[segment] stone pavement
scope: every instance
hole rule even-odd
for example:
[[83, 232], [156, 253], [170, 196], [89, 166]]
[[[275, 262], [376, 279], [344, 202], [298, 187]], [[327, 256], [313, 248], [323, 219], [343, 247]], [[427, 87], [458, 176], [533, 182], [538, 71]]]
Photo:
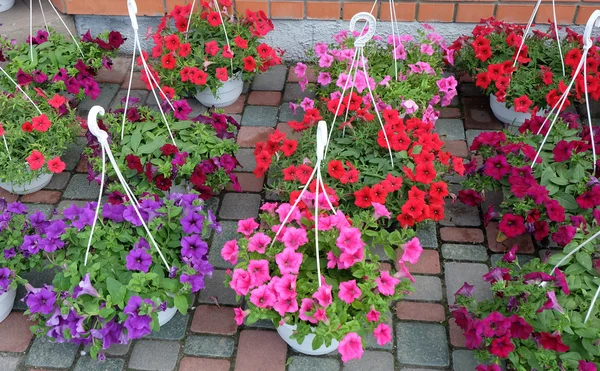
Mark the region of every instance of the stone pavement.
[[[257, 76], [237, 102], [225, 109], [243, 124], [236, 141], [242, 146], [237, 156], [243, 166], [238, 173], [244, 193], [224, 192], [214, 202], [223, 226], [223, 235], [211, 238], [210, 261], [217, 268], [186, 317], [179, 314], [159, 332], [125, 346], [115, 346], [107, 352], [108, 360], [102, 364], [92, 360], [83, 348], [72, 345], [51, 343], [44, 338], [33, 339], [29, 329], [30, 323], [22, 314], [23, 304], [17, 301], [15, 310], [0, 326], [0, 371], [40, 369], [83, 370], [121, 370], [280, 371], [393, 371], [439, 370], [472, 371], [477, 364], [471, 351], [465, 349], [464, 339], [451, 317], [448, 306], [454, 302], [454, 292], [466, 281], [477, 283], [475, 297], [487, 298], [490, 293], [480, 278], [513, 242], [499, 244], [494, 241], [497, 229], [496, 223], [483, 228], [480, 210], [448, 201], [445, 219], [438, 224], [426, 224], [418, 233], [425, 250], [419, 263], [409, 267], [416, 280], [416, 292], [400, 302], [392, 304], [394, 336], [393, 343], [381, 348], [372, 338], [367, 343], [363, 359], [343, 365], [338, 353], [319, 357], [310, 357], [295, 353], [282, 341], [269, 323], [259, 323], [238, 328], [233, 319], [233, 308], [236, 304], [235, 294], [223, 284], [226, 269], [231, 267], [220, 258], [220, 249], [225, 241], [235, 237], [236, 220], [256, 216], [261, 203], [273, 197], [262, 190], [263, 179], [256, 179], [251, 172], [255, 166], [252, 149], [256, 142], [264, 140], [276, 127], [285, 132], [291, 131], [285, 122], [293, 118], [288, 102], [304, 96], [297, 88], [293, 67], [277, 66], [265, 74]], [[502, 126], [493, 118], [485, 99], [477, 96], [473, 84], [462, 82], [461, 97], [455, 101], [456, 106], [444, 109], [437, 124], [438, 131], [445, 135], [446, 147], [455, 155], [468, 157], [467, 143], [481, 130], [496, 130]], [[67, 171], [55, 177], [47, 189], [19, 198], [29, 206], [47, 213], [77, 201], [90, 201], [97, 198], [98, 187], [87, 184], [84, 159], [80, 158], [84, 140], [79, 138], [66, 155]], [[119, 58], [115, 64], [116, 71], [99, 74], [103, 87], [101, 96], [96, 102], [84, 101], [80, 107], [82, 114], [97, 102], [105, 106], [116, 105], [126, 86], [123, 82], [127, 74], [128, 58]], [[521, 253], [531, 254], [536, 251], [530, 239], [523, 239]], [[47, 274], [31, 276], [35, 286], [52, 278]], [[17, 196], [0, 192], [9, 201], [18, 200]], [[138, 97], [148, 97], [147, 91], [135, 90]], [[460, 186], [453, 183], [450, 188], [456, 193]], [[496, 197], [489, 197], [490, 202], [500, 202]], [[195, 102], [196, 112], [204, 110]], [[153, 104], [151, 94], [147, 104]]]

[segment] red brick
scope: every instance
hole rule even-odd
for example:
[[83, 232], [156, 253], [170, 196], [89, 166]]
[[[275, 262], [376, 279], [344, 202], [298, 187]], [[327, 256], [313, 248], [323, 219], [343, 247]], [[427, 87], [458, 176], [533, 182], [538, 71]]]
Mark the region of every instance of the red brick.
[[0, 198], [4, 198], [6, 202], [16, 202], [19, 196], [11, 193], [6, 190], [2, 188], [0, 188]]
[[450, 141], [445, 141], [444, 144], [444, 150], [450, 153], [455, 156], [466, 158], [470, 157], [469, 156], [469, 152], [466, 141], [458, 140], [454, 140]]
[[41, 190], [27, 195], [24, 195], [21, 199], [21, 201], [27, 203], [37, 203], [52, 204], [56, 204], [59, 200], [62, 194], [60, 191]]
[[445, 118], [443, 119], [450, 118], [459, 118], [461, 117], [461, 113], [459, 108], [453, 107], [447, 107], [449, 108], [444, 108], [440, 111], [440, 115], [439, 118]]
[[530, 235], [529, 234], [525, 234], [512, 238], [508, 238], [501, 242], [498, 241], [498, 222], [490, 222], [486, 228], [486, 232], [488, 241], [488, 246], [491, 251], [496, 252], [505, 252], [509, 250], [516, 244], [518, 245], [518, 253], [527, 254], [532, 254], [535, 248]]
[[445, 319], [445, 312], [444, 308], [441, 304], [425, 303], [405, 301], [401, 301], [396, 304], [396, 314], [399, 319], [404, 320], [411, 320], [433, 322], [443, 322]]
[[280, 131], [286, 134], [286, 138], [298, 140], [302, 135], [301, 132], [298, 132], [291, 128], [288, 123], [279, 123], [276, 128]]
[[0, 351], [11, 352], [24, 352], [27, 348], [34, 334], [29, 329], [34, 323], [30, 322], [26, 316], [19, 312], [12, 312], [0, 325]]
[[[416, 274], [439, 274], [441, 271], [440, 266], [439, 253], [434, 250], [424, 249], [417, 264], [411, 264], [410, 262], [406, 262], [406, 266], [411, 273]], [[397, 251], [398, 257], [397, 261], [401, 257], [403, 253], [403, 249], [398, 249]]]
[[252, 91], [248, 99], [248, 104], [251, 105], [274, 106], [278, 106], [281, 100], [281, 92], [271, 91]]
[[128, 83], [130, 68], [131, 70], [131, 58], [127, 57], [117, 57], [113, 59], [113, 64], [111, 69], [109, 70], [103, 67], [99, 70], [95, 78], [97, 82], [106, 83], [114, 83], [121, 84], [127, 79], [127, 83]]
[[235, 371], [284, 371], [286, 368], [286, 363], [287, 345], [275, 331], [243, 330], [240, 335], [235, 367]]
[[319, 1], [308, 1], [306, 11], [306, 17], [310, 19], [311, 18], [326, 19], [340, 19], [341, 2]]
[[220, 335], [232, 335], [236, 333], [238, 327], [234, 319], [234, 312], [233, 308], [227, 307], [219, 307], [211, 305], [201, 305], [196, 308], [191, 327], [191, 331], [200, 333], [204, 333]]
[[[141, 79], [141, 72], [134, 72], [132, 80], [131, 90], [148, 90], [145, 84]], [[129, 84], [129, 71], [125, 76], [125, 78], [121, 86], [122, 89], [127, 89], [127, 88]]]
[[[395, 2], [394, 5], [395, 9], [396, 21], [415, 21], [416, 3], [401, 3]], [[389, 21], [391, 20], [389, 4], [388, 2], [382, 2], [380, 8], [379, 19], [383, 21]]]
[[450, 341], [453, 347], [459, 347], [463, 348], [466, 347], [465, 342], [466, 341], [463, 330], [459, 327], [458, 326], [453, 318], [449, 320], [449, 327]]
[[219, 359], [199, 358], [193, 357], [185, 357], [180, 361], [179, 371], [230, 371], [230, 364], [229, 360]]
[[[306, 70], [306, 74], [305, 76], [308, 80], [308, 81], [313, 83], [317, 81], [317, 74], [314, 68], [310, 66], [308, 66]], [[294, 65], [290, 67], [288, 75], [288, 82], [299, 82], [300, 80], [296, 74], [294, 70], [295, 70], [295, 65]]]
[[81, 157], [76, 167], [76, 172], [83, 173], [87, 173], [87, 160], [86, 156], [81, 156]]
[[441, 3], [419, 3], [417, 20], [420, 22], [428, 21], [452, 22], [454, 16], [454, 12], [455, 4]]
[[270, 6], [271, 18], [278, 19], [302, 19], [304, 15], [304, 3], [296, 1], [271, 1]]
[[[258, 178], [252, 173], [235, 173], [241, 186], [242, 192], [255, 192], [257, 193], [262, 191], [264, 183], [264, 175]], [[227, 187], [227, 191], [234, 191], [233, 187], [230, 183]]]
[[244, 108], [246, 97], [246, 95], [240, 95], [240, 96], [234, 103], [229, 106], [223, 108], [223, 109], [226, 114], [237, 114], [242, 113], [242, 112]]
[[484, 243], [484, 238], [483, 233], [480, 229], [468, 228], [444, 227], [440, 229], [440, 235], [443, 241], [457, 242], [470, 243]]
[[496, 119], [490, 108], [488, 97], [482, 97], [478, 98], [463, 98], [464, 108], [464, 112], [465, 118], [464, 123], [465, 129], [502, 130], [503, 126], [501, 122]]
[[253, 147], [259, 142], [267, 141], [269, 136], [274, 130], [273, 128], [263, 127], [242, 127], [239, 131], [237, 137], [237, 143], [242, 147]]

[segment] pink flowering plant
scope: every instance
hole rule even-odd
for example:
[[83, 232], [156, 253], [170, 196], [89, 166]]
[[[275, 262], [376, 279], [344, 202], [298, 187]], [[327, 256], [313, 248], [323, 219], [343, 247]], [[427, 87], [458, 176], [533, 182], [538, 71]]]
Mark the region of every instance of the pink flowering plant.
[[[119, 49], [126, 39], [117, 31], [107, 31], [95, 37], [92, 36], [89, 30], [79, 40], [80, 51], [75, 43], [70, 39], [50, 28], [50, 34], [45, 30], [38, 30], [31, 39], [33, 46], [33, 61], [31, 57], [29, 39], [25, 42], [19, 43], [0, 36], [0, 62], [7, 62], [4, 67], [7, 72], [19, 85], [23, 89], [32, 95], [36, 89], [42, 89], [52, 95], [56, 93], [61, 95], [70, 94], [80, 100], [88, 96], [95, 100], [100, 95], [100, 88], [94, 78], [99, 69], [103, 67], [111, 69], [113, 63], [111, 59], [117, 55]], [[15, 87], [4, 74], [0, 74], [0, 86], [15, 92]]]
[[104, 358], [103, 351], [115, 343], [124, 344], [159, 330], [159, 313], [175, 306], [182, 314], [186, 314], [193, 294], [204, 288], [204, 279], [212, 274], [213, 268], [208, 261], [208, 246], [206, 242], [212, 231], [220, 233], [221, 229], [214, 216], [197, 194], [172, 194], [166, 199], [150, 196], [140, 199], [140, 213], [164, 257], [164, 261], [148, 236], [134, 208], [128, 203], [109, 203], [102, 206], [92, 239], [87, 266], [84, 261], [96, 208], [96, 203], [88, 203], [83, 207], [72, 205], [64, 210], [60, 219], [38, 221], [17, 250], [34, 253], [43, 250], [48, 257], [47, 268], [54, 268], [57, 272], [51, 285], [35, 288], [27, 285], [28, 293], [25, 299], [28, 309], [26, 313], [39, 323], [31, 329], [38, 335], [46, 335], [61, 343], [66, 342], [89, 345], [92, 357]]
[[593, 174], [593, 158], [591, 148], [591, 138], [588, 127], [577, 124], [577, 116], [572, 114], [561, 114], [546, 142], [532, 171], [531, 166], [549, 126], [550, 121], [542, 127], [545, 117], [536, 116], [524, 123], [517, 134], [506, 132], [492, 132], [479, 134], [470, 148], [481, 161], [473, 160], [466, 166], [467, 177], [463, 184], [464, 189], [459, 192], [458, 198], [467, 205], [475, 206], [483, 202], [486, 191], [502, 191], [503, 201], [500, 206], [500, 210], [494, 210], [493, 205], [483, 212], [486, 225], [492, 218], [500, 217], [498, 238], [513, 237], [526, 233], [531, 233], [537, 241], [547, 243], [550, 236], [559, 246], [565, 246], [573, 237], [577, 228], [590, 224], [594, 218], [600, 217], [600, 212], [597, 208], [600, 203], [600, 184]]
[[[516, 256], [517, 246], [513, 247], [490, 272], [481, 278], [492, 285], [493, 299], [478, 301], [472, 296], [475, 287], [466, 282], [455, 294], [456, 302], [452, 314], [457, 324], [464, 332], [467, 348], [476, 350], [476, 357], [486, 364], [477, 367], [477, 371], [500, 371], [499, 363], [504, 360], [512, 370], [520, 371], [539, 370], [561, 370], [596, 371], [600, 365], [600, 352], [596, 343], [600, 337], [600, 313], [596, 302], [589, 318], [584, 322], [593, 297], [598, 287], [599, 272], [594, 268], [592, 258], [598, 253], [591, 242], [552, 272], [553, 267], [569, 252], [589, 237], [580, 228], [573, 239], [565, 248], [563, 253], [552, 255], [549, 262], [541, 261], [537, 258], [521, 266]], [[598, 230], [595, 226], [593, 233]]]
[[[108, 132], [112, 152], [121, 166], [120, 170], [138, 195], [148, 192], [161, 194], [172, 191], [174, 185], [183, 188], [189, 187], [200, 193], [203, 199], [207, 199], [218, 193], [231, 183], [236, 191], [241, 191], [238, 180], [233, 171], [239, 164], [235, 157], [238, 147], [234, 140], [239, 124], [230, 116], [214, 112], [188, 117], [192, 110], [185, 100], [173, 101], [175, 112], [166, 104], [165, 109], [169, 108], [166, 117], [176, 142], [177, 147], [172, 142], [167, 128], [159, 112], [143, 106], [129, 105], [124, 129], [126, 133], [121, 140], [121, 130], [123, 118], [123, 109], [118, 109], [99, 120], [99, 127]], [[99, 182], [102, 168], [101, 149], [95, 137], [87, 131], [88, 147], [83, 151], [88, 159], [88, 180]], [[107, 173], [111, 180], [109, 191], [124, 192], [112, 168], [108, 166]]]
[[317, 98], [328, 100], [337, 98], [345, 86], [348, 92], [352, 89], [359, 94], [366, 104], [370, 103], [369, 88], [373, 91], [380, 112], [385, 108], [395, 108], [403, 115], [421, 118], [427, 110], [432, 110], [440, 106], [448, 106], [456, 95], [457, 82], [453, 76], [447, 77], [443, 76], [444, 59], [453, 65], [453, 51], [447, 48], [443, 38], [429, 26], [425, 26], [425, 30], [419, 30], [418, 36], [404, 35], [389, 36], [384, 40], [377, 35], [364, 46], [364, 61], [359, 56], [350, 77], [350, 71], [355, 50], [354, 41], [360, 32], [341, 31], [334, 36], [335, 43], [317, 43], [308, 53], [309, 61], [315, 66], [317, 82], [309, 84], [306, 72], [307, 66], [301, 62], [297, 64], [295, 70], [303, 90], [307, 87], [315, 90]]
[[[390, 303], [400, 298], [411, 289], [410, 283], [414, 281], [404, 262], [416, 263], [423, 249], [410, 230], [398, 230], [391, 233], [378, 229], [373, 213], [366, 211], [357, 212], [350, 218], [341, 212], [327, 212], [327, 202], [321, 192], [316, 201], [314, 192], [303, 195], [302, 207], [293, 209], [287, 224], [281, 224], [292, 207], [289, 203], [267, 203], [263, 205], [259, 223], [252, 218], [239, 221], [238, 230], [244, 237], [226, 242], [221, 252], [222, 258], [235, 266], [226, 284], [240, 296], [246, 298], [247, 308], [235, 308], [235, 319], [240, 326], [247, 316], [247, 324], [262, 319], [272, 320], [277, 327], [285, 324], [296, 326], [292, 338], [302, 343], [307, 335], [314, 334], [312, 349], [330, 345], [334, 339], [339, 341], [339, 351], [344, 362], [362, 357], [364, 336], [371, 333], [381, 346], [392, 340], [392, 330], [388, 324]], [[402, 245], [404, 250], [398, 263], [396, 272], [381, 269], [380, 258], [371, 247], [382, 244], [389, 259], [396, 260], [396, 248]], [[314, 202], [319, 202], [320, 210], [318, 215], [319, 257], [315, 251], [315, 229]], [[330, 198], [335, 206], [338, 198], [331, 194]], [[320, 263], [320, 276], [317, 270], [317, 258]]]

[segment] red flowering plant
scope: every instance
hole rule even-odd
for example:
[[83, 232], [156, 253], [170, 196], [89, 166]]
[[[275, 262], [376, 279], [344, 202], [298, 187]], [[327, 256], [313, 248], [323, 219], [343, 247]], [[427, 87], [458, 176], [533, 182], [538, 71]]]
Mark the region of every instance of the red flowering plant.
[[531, 166], [550, 122], [546, 123], [539, 134], [536, 134], [544, 122], [545, 117], [535, 116], [521, 126], [519, 135], [506, 132], [492, 132], [480, 134], [473, 142], [471, 149], [482, 161], [472, 160], [466, 167], [467, 178], [463, 183], [464, 190], [459, 191], [458, 198], [467, 205], [476, 206], [483, 201], [486, 191], [502, 191], [503, 200], [498, 211], [492, 206], [483, 212], [486, 223], [496, 216], [500, 217], [498, 238], [513, 237], [529, 232], [538, 241], [546, 243], [549, 236], [560, 246], [566, 245], [571, 239], [579, 226], [589, 224], [594, 216], [600, 216], [600, 210], [596, 210], [600, 202], [600, 184], [593, 174], [593, 157], [591, 151], [591, 141], [588, 127], [580, 127], [577, 123], [577, 116], [573, 114], [562, 114], [554, 126], [532, 170]]
[[[529, 112], [555, 106], [568, 84], [582, 57], [582, 36], [568, 29], [566, 37], [560, 40], [566, 70], [562, 70], [561, 59], [553, 25], [545, 33], [534, 29], [532, 37], [527, 37], [518, 57], [517, 53], [522, 42], [524, 26], [504, 22], [490, 18], [484, 20], [474, 28], [472, 34], [459, 37], [450, 48], [457, 50], [456, 67], [459, 71], [467, 73], [476, 79], [476, 86], [481, 88], [488, 94], [494, 94], [499, 102], [505, 102], [508, 108], [513, 107], [516, 112]], [[600, 76], [598, 70], [600, 63], [597, 46], [592, 46], [587, 59], [588, 87], [592, 99], [597, 100], [600, 96]], [[576, 78], [576, 83], [563, 107], [565, 110], [575, 99], [582, 101], [584, 93], [584, 82], [582, 72]], [[516, 58], [517, 64], [513, 67]]]
[[[7, 62], [4, 67], [7, 72], [19, 85], [24, 91], [42, 89], [50, 95], [57, 93], [62, 95], [69, 94], [75, 96], [80, 100], [88, 96], [95, 100], [100, 95], [100, 88], [94, 77], [98, 71], [103, 66], [109, 70], [112, 66], [111, 58], [116, 56], [119, 49], [126, 39], [117, 31], [104, 32], [96, 37], [92, 37], [90, 31], [83, 35], [78, 43], [81, 51], [74, 42], [58, 32], [53, 31], [49, 34], [44, 30], [39, 30], [31, 40], [33, 47], [33, 61], [31, 57], [29, 40], [22, 43], [14, 44], [7, 38], [0, 37], [0, 61], [5, 58]], [[4, 74], [0, 74], [0, 85], [12, 92], [16, 87]]]
[[37, 110], [30, 101], [19, 93], [15, 95], [7, 93], [0, 93], [0, 182], [18, 185], [28, 184], [35, 178], [43, 174], [60, 173], [67, 167], [60, 157], [64, 154], [75, 137], [77, 128], [74, 111], [70, 108], [66, 98], [57, 94], [50, 99], [40, 90], [40, 95], [35, 100], [37, 106], [42, 113]]
[[[228, 79], [240, 73], [244, 80], [251, 79], [257, 71], [264, 72], [273, 66], [281, 63], [282, 52], [261, 41], [274, 27], [263, 11], [253, 12], [247, 9], [245, 15], [235, 15], [227, 11], [232, 9], [232, 0], [219, 0], [219, 5], [224, 7], [223, 11], [215, 10], [212, 2], [200, 1], [200, 10], [194, 9], [189, 25], [191, 4], [184, 6], [176, 6], [170, 14], [165, 15], [158, 26], [157, 31], [152, 36], [154, 46], [151, 52], [152, 61], [150, 66], [151, 72], [166, 94], [180, 98], [195, 95], [197, 89], [210, 88], [214, 94]], [[151, 83], [143, 70], [142, 79], [150, 89]]]
[[[489, 365], [477, 366], [479, 371], [500, 370], [498, 364], [504, 360], [510, 368], [517, 371], [542, 370], [564, 370], [595, 371], [600, 364], [600, 351], [596, 343], [600, 337], [600, 314], [597, 301], [587, 321], [585, 319], [598, 286], [599, 273], [593, 266], [592, 257], [598, 254], [592, 242], [567, 259], [558, 269], [552, 269], [566, 254], [589, 237], [579, 228], [574, 238], [565, 248], [564, 253], [553, 255], [548, 263], [536, 258], [522, 266], [517, 262], [517, 244], [503, 257], [491, 271], [483, 276], [483, 280], [491, 283], [493, 298], [478, 302], [472, 295], [475, 287], [466, 282], [455, 294], [456, 304], [451, 311], [457, 324], [464, 332], [467, 348], [476, 350], [476, 358]], [[598, 230], [594, 222], [594, 233]]]
[[[350, 113], [347, 121], [338, 125], [331, 136], [326, 159], [327, 171], [323, 173], [324, 182], [340, 195], [340, 209], [349, 215], [373, 207], [382, 218], [379, 222], [388, 224], [395, 219], [405, 228], [427, 220], [438, 221], [444, 219], [444, 198], [449, 195], [447, 184], [441, 178], [453, 168], [461, 175], [464, 171], [463, 160], [443, 150], [443, 143], [434, 129], [433, 123], [414, 118], [401, 119], [397, 110], [387, 109], [382, 112], [385, 131], [391, 147], [389, 151], [382, 128], [357, 93], [342, 98], [343, 106], [348, 106]], [[277, 131], [270, 135], [269, 140], [256, 145], [255, 152], [257, 167], [254, 173], [261, 177], [268, 169], [274, 193], [293, 198], [307, 181], [315, 163], [313, 151], [314, 125], [320, 119], [330, 120], [333, 114], [329, 112], [320, 113], [315, 107], [306, 111], [302, 122], [291, 121], [290, 127], [303, 131], [300, 140], [287, 139], [285, 134]], [[328, 103], [329, 110], [335, 113], [339, 100], [333, 100]], [[390, 159], [390, 151], [394, 160], [393, 168]]]
[[[457, 82], [453, 76], [445, 77], [442, 70], [444, 66], [444, 59], [453, 65], [453, 51], [447, 47], [443, 37], [437, 33], [429, 25], [424, 25], [424, 30], [419, 30], [416, 37], [407, 34], [399, 35], [388, 35], [385, 40], [377, 34], [364, 47], [364, 59], [358, 58], [357, 66], [352, 66], [352, 61], [356, 50], [353, 44], [360, 32], [343, 30], [333, 36], [336, 42], [328, 44], [322, 42], [318, 43], [307, 53], [310, 61], [315, 67], [317, 75], [317, 82], [309, 85], [306, 73], [307, 66], [301, 62], [296, 65], [295, 72], [300, 79], [300, 85], [303, 90], [307, 85], [314, 90], [318, 98], [333, 98], [345, 87], [351, 89], [370, 101], [369, 88], [374, 92], [379, 109], [390, 108], [398, 109], [402, 115], [427, 119], [436, 113], [433, 107], [448, 106], [456, 95]], [[352, 76], [350, 76], [351, 65], [353, 69]], [[369, 77], [365, 78], [365, 70]]]
[[[123, 119], [123, 109], [119, 109], [104, 116], [98, 125], [109, 134], [110, 145], [121, 171], [136, 194], [141, 195], [145, 192], [162, 194], [173, 190], [173, 186], [179, 186], [179, 189], [189, 187], [200, 193], [203, 199], [207, 199], [223, 190], [231, 182], [235, 190], [242, 191], [233, 169], [240, 164], [235, 157], [238, 147], [234, 139], [239, 125], [232, 117], [214, 112], [200, 115], [194, 118], [188, 118], [191, 109], [185, 100], [172, 102], [176, 110], [167, 112], [166, 117], [177, 146], [172, 143], [167, 127], [162, 119], [160, 112], [144, 107], [129, 106], [124, 128], [125, 133], [121, 140], [121, 134]], [[87, 131], [88, 145], [84, 151], [88, 161], [88, 180], [100, 182], [100, 175], [102, 168], [101, 148], [94, 135]], [[113, 180], [107, 189], [118, 193], [123, 191], [112, 168], [108, 166], [107, 171], [108, 178]], [[87, 125], [83, 124], [85, 130]]]
[[[221, 251], [222, 258], [235, 266], [225, 282], [239, 295], [246, 298], [247, 309], [235, 308], [235, 318], [238, 325], [253, 323], [260, 319], [272, 320], [276, 327], [292, 327], [291, 340], [301, 344], [308, 341], [313, 350], [323, 346], [336, 348], [334, 342], [339, 341], [338, 349], [344, 362], [362, 357], [364, 336], [373, 336], [381, 346], [392, 341], [392, 330], [388, 324], [390, 303], [411, 290], [413, 280], [404, 262], [417, 263], [423, 249], [411, 230], [389, 232], [378, 229], [377, 214], [365, 209], [350, 216], [338, 209], [334, 214], [322, 192], [304, 192], [297, 208], [292, 208], [290, 203], [267, 203], [262, 206], [259, 223], [252, 218], [239, 221], [237, 230], [243, 237], [226, 242]], [[403, 244], [396, 271], [381, 269], [379, 257], [372, 248], [376, 242], [383, 245], [390, 259], [396, 260], [396, 248]], [[332, 189], [327, 188], [328, 197], [336, 208], [340, 200]], [[317, 258], [315, 230], [318, 230], [319, 240]], [[319, 206], [318, 214], [315, 218], [315, 201]], [[316, 272], [320, 260], [320, 273]], [[374, 235], [374, 243], [369, 242]], [[289, 214], [288, 222], [283, 224]]]

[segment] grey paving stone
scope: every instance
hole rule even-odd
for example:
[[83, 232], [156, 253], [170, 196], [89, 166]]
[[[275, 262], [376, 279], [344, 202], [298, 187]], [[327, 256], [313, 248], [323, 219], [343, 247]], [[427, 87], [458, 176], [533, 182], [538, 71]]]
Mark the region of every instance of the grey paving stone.
[[396, 326], [397, 358], [400, 363], [419, 366], [430, 366], [445, 367], [449, 366], [449, 355], [448, 344], [446, 336], [446, 329], [443, 325], [414, 322], [399, 322]]
[[470, 261], [486, 261], [488, 257], [487, 250], [484, 246], [480, 245], [447, 244], [442, 244], [442, 254], [443, 258], [447, 260]]
[[451, 199], [445, 200], [445, 218], [439, 223], [444, 226], [481, 226], [481, 221], [478, 208], [469, 206], [464, 204], [458, 200], [453, 203]]
[[39, 211], [43, 213], [43, 214], [47, 216], [51, 216], [55, 208], [51, 205], [45, 204], [39, 204], [23, 203], [28, 207], [29, 211], [29, 214], [36, 212], [34, 211]]
[[239, 123], [241, 126], [242, 116], [239, 114], [232, 114], [228, 116], [232, 117], [237, 123]]
[[242, 94], [247, 94], [249, 90], [250, 84], [249, 82], [244, 82]]
[[[378, 344], [378, 343], [372, 332], [370, 332], [364, 337], [365, 341], [365, 348], [367, 349], [376, 350], [391, 351], [393, 348], [393, 333], [392, 336], [392, 341], [382, 346]], [[389, 314], [389, 319], [386, 323], [391, 327], [389, 328], [393, 328], [392, 316], [393, 315]]]
[[427, 248], [433, 248], [438, 249], [438, 242], [437, 235], [436, 224], [432, 222], [425, 222], [419, 224], [417, 228], [416, 235], [419, 239], [422, 247]]
[[220, 235], [213, 232], [212, 240], [210, 245], [209, 256], [209, 262], [216, 268], [220, 268], [224, 269], [229, 268], [233, 268], [233, 265], [225, 261], [221, 256], [221, 252], [222, 248], [227, 241], [240, 237], [241, 235], [237, 233], [238, 223], [231, 221], [221, 221], [220, 224], [221, 224], [222, 232]]
[[169, 371], [175, 368], [179, 355], [180, 346], [179, 342], [169, 341], [138, 341], [134, 346], [128, 365], [129, 368], [141, 370], [165, 371]]
[[223, 270], [215, 270], [210, 278], [205, 278], [205, 289], [201, 290], [198, 299], [199, 303], [207, 303], [214, 304], [216, 299], [220, 305], [235, 305], [240, 302], [236, 299], [235, 291], [230, 288], [225, 286], [225, 282], [226, 272]]
[[258, 216], [258, 211], [260, 204], [260, 194], [231, 193], [226, 193], [223, 200], [219, 213], [219, 217], [223, 219], [232, 219], [236, 220], [250, 218], [254, 218]]
[[465, 138], [464, 126], [462, 120], [458, 119], [437, 119], [435, 126], [440, 137], [444, 140], [464, 140]]
[[[207, 112], [208, 108], [204, 106], [195, 98], [189, 98], [185, 100], [187, 100], [188, 104], [192, 110], [189, 115], [188, 117], [190, 118], [194, 118], [198, 116], [199, 115], [204, 114]], [[154, 99], [152, 96], [149, 100]]]
[[346, 363], [343, 368], [343, 371], [394, 371], [394, 359], [392, 354], [387, 352], [365, 351], [361, 359], [359, 360], [352, 360]]
[[482, 276], [490, 271], [487, 266], [483, 264], [473, 263], [464, 263], [448, 262], [444, 264], [445, 275], [446, 291], [448, 304], [455, 304], [455, 299], [454, 294], [466, 282], [471, 285], [475, 286], [473, 297], [479, 301], [491, 298], [490, 284], [482, 280]]
[[286, 83], [282, 101], [287, 102], [291, 101], [296, 102], [303, 100], [304, 97], [308, 97], [314, 99], [315, 95], [313, 90], [306, 89], [302, 92], [300, 85], [297, 83]]
[[206, 201], [205, 203], [206, 207], [216, 215], [220, 204], [220, 199], [217, 197], [213, 197]]
[[474, 357], [474, 352], [470, 350], [456, 350], [452, 352], [453, 366], [453, 371], [469, 371], [473, 370], [480, 364]]
[[26, 361], [26, 365], [34, 367], [41, 367], [64, 368], [70, 367], [73, 363], [78, 346], [74, 344], [66, 343], [55, 343], [47, 337], [43, 336], [42, 337], [36, 338], [29, 351]]
[[[519, 254], [517, 255], [518, 261], [520, 266], [522, 266], [530, 261], [536, 256], [532, 255], [529, 255]], [[490, 259], [491, 261], [492, 267], [496, 267], [499, 260], [500, 261], [501, 260], [504, 255], [505, 254], [493, 254]], [[514, 267], [517, 268], [518, 270], [518, 267]]]
[[277, 123], [278, 107], [262, 106], [247, 106], [244, 110], [241, 122], [242, 126], [260, 126], [275, 127]]
[[56, 208], [57, 212], [60, 213], [64, 212], [64, 210], [74, 204], [78, 206], [79, 207], [85, 207], [87, 203], [92, 201], [74, 201], [68, 200], [70, 201], [61, 201]]
[[256, 162], [254, 152], [254, 150], [249, 148], [240, 148], [236, 154], [236, 158], [241, 166], [236, 167], [235, 171], [246, 172], [252, 172], [256, 167]]
[[50, 190], [61, 190], [65, 188], [69, 181], [71, 176], [72, 175], [66, 172], [62, 172], [64, 173], [56, 174], [54, 175], [51, 181], [45, 188], [45, 189]]
[[99, 85], [101, 92], [97, 99], [93, 101], [90, 97], [86, 97], [78, 106], [78, 114], [86, 119], [89, 111], [93, 106], [98, 105], [104, 107], [108, 107], [119, 90], [120, 88], [120, 84], [108, 84], [104, 83]]
[[75, 142], [70, 145], [65, 153], [61, 158], [65, 163], [67, 171], [73, 171], [76, 167], [79, 161], [84, 147], [86, 143], [85, 138], [81, 137], [76, 137]]
[[186, 332], [189, 319], [189, 314], [183, 315], [178, 311], [172, 319], [168, 323], [161, 327], [160, 331], [156, 332], [153, 331], [150, 335], [147, 336], [148, 339], [175, 340], [180, 340], [184, 338]]
[[[134, 97], [140, 100], [136, 103], [133, 106], [139, 107], [144, 105], [150, 93], [148, 90], [133, 90], [133, 88], [130, 92], [130, 102]], [[111, 109], [124, 108], [125, 104], [124, 101], [127, 96], [127, 89], [123, 89], [118, 91], [113, 100], [110, 106]], [[130, 103], [127, 108], [132, 107], [132, 104]], [[126, 80], [128, 81], [129, 76]]]
[[336, 359], [323, 357], [305, 356], [292, 356], [288, 367], [288, 371], [339, 371], [340, 366], [340, 362]]
[[287, 103], [283, 103], [280, 107], [279, 114], [279, 122], [287, 122], [295, 120], [296, 121], [302, 121], [302, 120], [304, 116], [304, 111], [301, 107], [297, 107], [295, 115], [294, 113], [290, 107], [289, 102], [285, 102]]
[[484, 132], [493, 132], [490, 130], [467, 130], [465, 133], [467, 141], [467, 144], [469, 148], [472, 144], [475, 137]]
[[74, 371], [120, 371], [124, 369], [124, 360], [116, 358], [108, 358], [104, 361], [93, 360], [90, 356], [86, 356], [81, 357], [77, 362]]
[[197, 356], [224, 357], [230, 357], [233, 353], [235, 347], [235, 343], [233, 339], [229, 337], [217, 336], [208, 336], [192, 335], [187, 338], [185, 343], [184, 350], [185, 354]]
[[413, 285], [416, 291], [404, 297], [408, 300], [423, 301], [441, 301], [443, 296], [442, 291], [441, 281], [438, 277], [428, 276], [418, 276], [414, 276], [415, 282]]
[[16, 371], [23, 358], [22, 356], [19, 356], [15, 354], [0, 354], [0, 369], [4, 371]]
[[127, 343], [129, 344], [114, 344], [109, 347], [106, 351], [106, 355], [120, 356], [124, 355], [128, 353], [131, 345], [131, 343]]
[[257, 74], [254, 78], [251, 89], [254, 90], [259, 90], [282, 91], [285, 84], [287, 73], [287, 65], [278, 65], [272, 67], [266, 72]]
[[[36, 270], [28, 272], [21, 272], [21, 276], [29, 282], [33, 287], [37, 288], [41, 287], [45, 284], [51, 284], [55, 274], [55, 271], [51, 270], [35, 271]], [[14, 309], [22, 310], [26, 310], [27, 307], [24, 301], [20, 301], [26, 296], [27, 292], [24, 285], [18, 285], [16, 297], [14, 304]]]
[[93, 200], [97, 200], [100, 190], [99, 184], [96, 181], [88, 182], [87, 175], [83, 174], [75, 174], [71, 179], [63, 195], [64, 199], [78, 199]]
[[[247, 316], [244, 320], [244, 325], [247, 327], [257, 328], [266, 329], [275, 329], [275, 327], [272, 322], [271, 320], [265, 320], [267, 319], [259, 320], [251, 324], [250, 325], [247, 321], [248, 317]], [[247, 309], [247, 305], [245, 308]]]

